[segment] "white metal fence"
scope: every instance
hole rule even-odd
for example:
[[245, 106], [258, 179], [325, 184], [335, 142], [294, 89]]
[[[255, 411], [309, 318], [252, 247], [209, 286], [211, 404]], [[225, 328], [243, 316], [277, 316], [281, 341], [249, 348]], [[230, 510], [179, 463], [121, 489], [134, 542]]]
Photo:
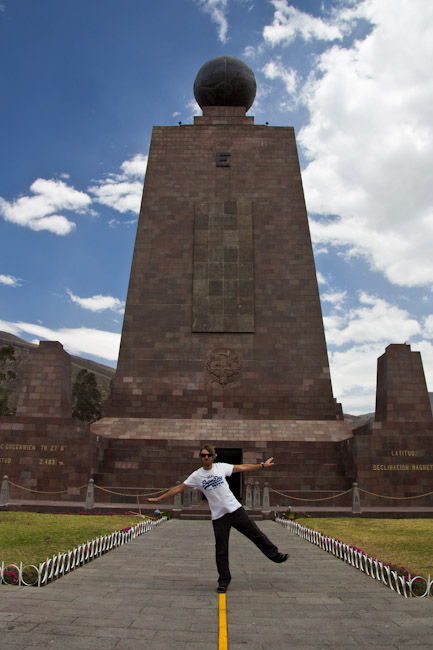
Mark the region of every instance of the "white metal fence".
[[97, 538], [65, 553], [59, 553], [41, 562], [38, 566], [32, 565], [14, 564], [6, 565], [3, 561], [0, 566], [0, 584], [11, 584], [19, 586], [36, 586], [40, 587], [80, 567], [107, 552], [131, 541], [143, 534], [152, 530], [166, 521], [168, 517], [161, 517], [160, 519], [143, 521], [127, 530], [117, 531], [109, 535]]
[[368, 556], [363, 552], [334, 538], [329, 537], [313, 529], [301, 525], [295, 521], [283, 519], [277, 517], [275, 521], [293, 533], [310, 542], [366, 574], [368, 576], [382, 583], [405, 598], [433, 596], [433, 581], [430, 576], [426, 578], [417, 575], [413, 576], [407, 573], [401, 572], [397, 569], [392, 568], [387, 564]]

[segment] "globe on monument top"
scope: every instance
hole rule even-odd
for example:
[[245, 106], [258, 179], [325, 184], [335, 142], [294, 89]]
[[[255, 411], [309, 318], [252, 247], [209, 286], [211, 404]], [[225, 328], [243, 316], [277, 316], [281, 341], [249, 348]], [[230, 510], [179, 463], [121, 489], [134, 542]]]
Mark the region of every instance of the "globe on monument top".
[[245, 106], [247, 111], [254, 102], [256, 91], [256, 81], [252, 69], [239, 58], [228, 56], [219, 56], [208, 61], [202, 66], [197, 75], [194, 84], [194, 96], [201, 109], [205, 106]]

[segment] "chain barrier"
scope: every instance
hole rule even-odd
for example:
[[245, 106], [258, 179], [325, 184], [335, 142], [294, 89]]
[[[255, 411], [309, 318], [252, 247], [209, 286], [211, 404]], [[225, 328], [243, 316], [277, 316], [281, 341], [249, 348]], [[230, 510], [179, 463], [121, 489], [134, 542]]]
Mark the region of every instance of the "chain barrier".
[[283, 492], [269, 488], [269, 491], [280, 495], [286, 498], [301, 501], [307, 502], [312, 501], [324, 501], [334, 499], [352, 492], [352, 488], [338, 494], [327, 497], [319, 498], [309, 497], [311, 498], [303, 498], [285, 494]]
[[[9, 484], [17, 488], [24, 490], [28, 492], [39, 494], [66, 494], [70, 491], [69, 490], [57, 491], [44, 491], [36, 490], [15, 484], [15, 483], [9, 480]], [[70, 488], [72, 489], [81, 491], [83, 489], [87, 488], [87, 484], [83, 486], [81, 486], [78, 488]]]
[[[129, 497], [136, 497], [134, 498], [143, 497], [148, 498], [148, 497], [164, 493], [165, 492], [172, 488], [162, 488], [157, 491], [149, 493], [143, 494], [126, 494], [118, 492], [113, 491], [107, 488], [94, 484], [94, 488], [98, 489], [105, 492], [118, 496]], [[142, 489], [152, 490], [154, 488], [139, 488]], [[137, 488], [131, 488], [134, 489], [139, 489]]]
[[[8, 479], [8, 483], [16, 488], [32, 493], [39, 494], [55, 495], [56, 494], [67, 494], [71, 490], [80, 491], [87, 488], [89, 484], [86, 484], [77, 488], [72, 488], [60, 491], [45, 491], [37, 490], [23, 486], [21, 486], [9, 480]], [[105, 492], [118, 496], [138, 498], [139, 497], [148, 497], [158, 495], [163, 493], [171, 488], [161, 488], [156, 491], [152, 492], [147, 492], [144, 494], [128, 494], [117, 492], [101, 486], [94, 484], [94, 488], [98, 489]], [[148, 490], [152, 490], [155, 488], [130, 488], [133, 489]]]
[[[334, 495], [326, 497], [314, 498], [316, 497], [303, 498], [285, 493], [288, 491], [279, 491], [269, 487], [269, 491], [288, 499], [304, 502], [311, 502], [309, 501], [322, 502], [338, 498], [352, 492], [352, 488]], [[161, 488], [153, 492], [147, 492], [143, 494], [128, 494], [116, 491], [94, 484], [94, 488], [104, 492], [123, 497], [146, 498], [159, 495], [172, 488]], [[381, 495], [358, 487], [360, 493], [361, 492], [379, 498], [394, 500], [412, 500], [433, 495], [433, 491], [428, 492], [423, 494], [405, 497], [401, 496], [393, 496]], [[25, 487], [8, 480], [9, 484], [17, 488], [31, 493], [52, 495], [59, 494], [67, 494], [69, 489], [58, 491], [43, 491]], [[87, 484], [76, 488], [69, 488], [75, 490], [80, 491], [88, 487]], [[131, 489], [152, 490], [155, 488], [132, 488]]]
[[370, 495], [373, 496], [386, 499], [397, 500], [409, 500], [416, 499], [432, 495], [433, 491], [419, 495], [411, 496], [407, 497], [395, 496], [391, 496], [381, 495], [359, 488], [359, 492], [362, 492]]

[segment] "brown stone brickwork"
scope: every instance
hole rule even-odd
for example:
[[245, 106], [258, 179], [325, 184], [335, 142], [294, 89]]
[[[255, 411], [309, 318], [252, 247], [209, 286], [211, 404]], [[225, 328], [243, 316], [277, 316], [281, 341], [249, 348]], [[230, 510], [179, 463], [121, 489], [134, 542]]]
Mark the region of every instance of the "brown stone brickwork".
[[[433, 506], [432, 482], [433, 472], [433, 428], [422, 423], [406, 422], [375, 422], [355, 430], [352, 450], [355, 475], [360, 487], [370, 493], [361, 493], [361, 503], [366, 506], [371, 505], [386, 507], [412, 507]], [[414, 499], [409, 497], [422, 497]]]
[[391, 422], [421, 422], [433, 424], [433, 417], [420, 353], [412, 351], [408, 344], [392, 344], [387, 347], [385, 352], [378, 360], [377, 372], [376, 421]]
[[28, 500], [32, 499], [70, 501], [84, 501], [86, 492], [85, 486], [97, 468], [99, 455], [103, 444], [91, 433], [87, 424], [71, 418], [45, 418], [39, 417], [0, 417], [0, 465], [2, 475], [7, 475], [14, 484], [22, 487], [22, 489], [10, 485], [10, 499]]
[[[98, 485], [121, 485], [128, 488], [155, 489], [168, 488], [182, 480], [200, 465], [199, 453], [200, 445], [210, 441], [218, 448], [241, 450], [238, 462], [257, 463], [274, 455], [277, 464], [273, 469], [245, 475], [242, 491], [248, 481], [259, 481], [262, 489], [266, 480], [275, 491], [271, 495], [271, 505], [288, 505], [289, 501], [283, 495], [288, 492], [305, 499], [307, 491], [310, 497], [322, 498], [348, 490], [351, 486], [351, 477], [345, 475], [340, 445], [351, 433], [351, 427], [344, 422], [318, 421], [246, 421], [212, 420], [204, 421], [190, 420], [122, 418], [104, 418], [91, 426], [92, 431], [106, 442], [104, 456], [95, 479]], [[338, 498], [336, 505], [349, 505], [350, 496]], [[113, 497], [98, 493], [98, 499], [109, 500]], [[118, 502], [127, 501], [119, 496]]]
[[192, 332], [254, 332], [254, 286], [252, 205], [250, 201], [220, 201], [218, 202], [197, 202], [195, 206], [194, 237], [193, 296], [193, 317]]
[[[341, 412], [333, 399], [314, 263], [293, 127], [256, 126], [240, 107], [209, 107], [190, 125], [154, 128], [150, 150], [131, 273], [118, 367], [112, 399], [104, 413], [111, 416], [150, 418], [216, 419], [326, 419], [335, 420]], [[221, 310], [206, 311], [207, 324], [213, 317], [213, 325], [202, 333], [194, 323], [195, 296], [194, 245], [197, 241], [196, 209], [203, 202], [212, 210], [218, 204], [227, 208], [251, 206], [254, 267], [254, 283], [250, 276], [242, 298], [240, 289], [228, 306], [231, 312], [235, 303], [245, 310], [245, 321], [229, 322]], [[236, 380], [225, 384], [209, 380], [208, 359], [221, 350], [229, 350], [228, 365], [238, 358], [241, 366]], [[208, 256], [204, 264], [209, 265], [210, 246], [199, 253]], [[208, 284], [208, 299], [219, 287]], [[239, 258], [250, 254], [235, 245]]]
[[71, 417], [72, 408], [71, 403], [71, 362], [69, 354], [63, 350], [61, 343], [54, 341], [41, 341], [38, 348], [30, 350], [29, 358], [24, 370], [23, 387], [18, 399], [16, 416], [51, 417]]

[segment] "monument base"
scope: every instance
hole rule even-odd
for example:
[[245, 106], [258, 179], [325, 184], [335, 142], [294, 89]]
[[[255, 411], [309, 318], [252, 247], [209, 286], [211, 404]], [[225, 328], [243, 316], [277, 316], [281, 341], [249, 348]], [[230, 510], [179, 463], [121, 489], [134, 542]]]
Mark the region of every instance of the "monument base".
[[[199, 452], [201, 444], [210, 442], [217, 447], [218, 461], [236, 464], [257, 463], [272, 456], [277, 464], [272, 469], [235, 475], [231, 486], [237, 497], [246, 505], [255, 489], [260, 501], [266, 483], [270, 491], [270, 510], [292, 506], [292, 510], [341, 514], [352, 507], [352, 483], [357, 480], [361, 494], [361, 508], [382, 514], [388, 509], [394, 513], [414, 511], [418, 517], [424, 507], [426, 513], [433, 508], [431, 477], [433, 470], [433, 429], [427, 423], [400, 423], [374, 422], [354, 430], [344, 421], [259, 421], [144, 419], [140, 418], [105, 418], [89, 426], [73, 418], [1, 417], [0, 422], [0, 463], [9, 480], [10, 501], [75, 503], [84, 502], [88, 480], [93, 477], [95, 484], [95, 503], [131, 506], [135, 503], [145, 504], [146, 497], [159, 493], [182, 481], [200, 465]], [[202, 511], [201, 494], [187, 494], [181, 508]]]
[[89, 479], [97, 469], [99, 458], [102, 454], [103, 441], [93, 434], [87, 424], [74, 418], [14, 417], [0, 417], [0, 471], [2, 476], [7, 475], [9, 480], [9, 494], [11, 499], [21, 499], [73, 501], [79, 499], [86, 487]]

